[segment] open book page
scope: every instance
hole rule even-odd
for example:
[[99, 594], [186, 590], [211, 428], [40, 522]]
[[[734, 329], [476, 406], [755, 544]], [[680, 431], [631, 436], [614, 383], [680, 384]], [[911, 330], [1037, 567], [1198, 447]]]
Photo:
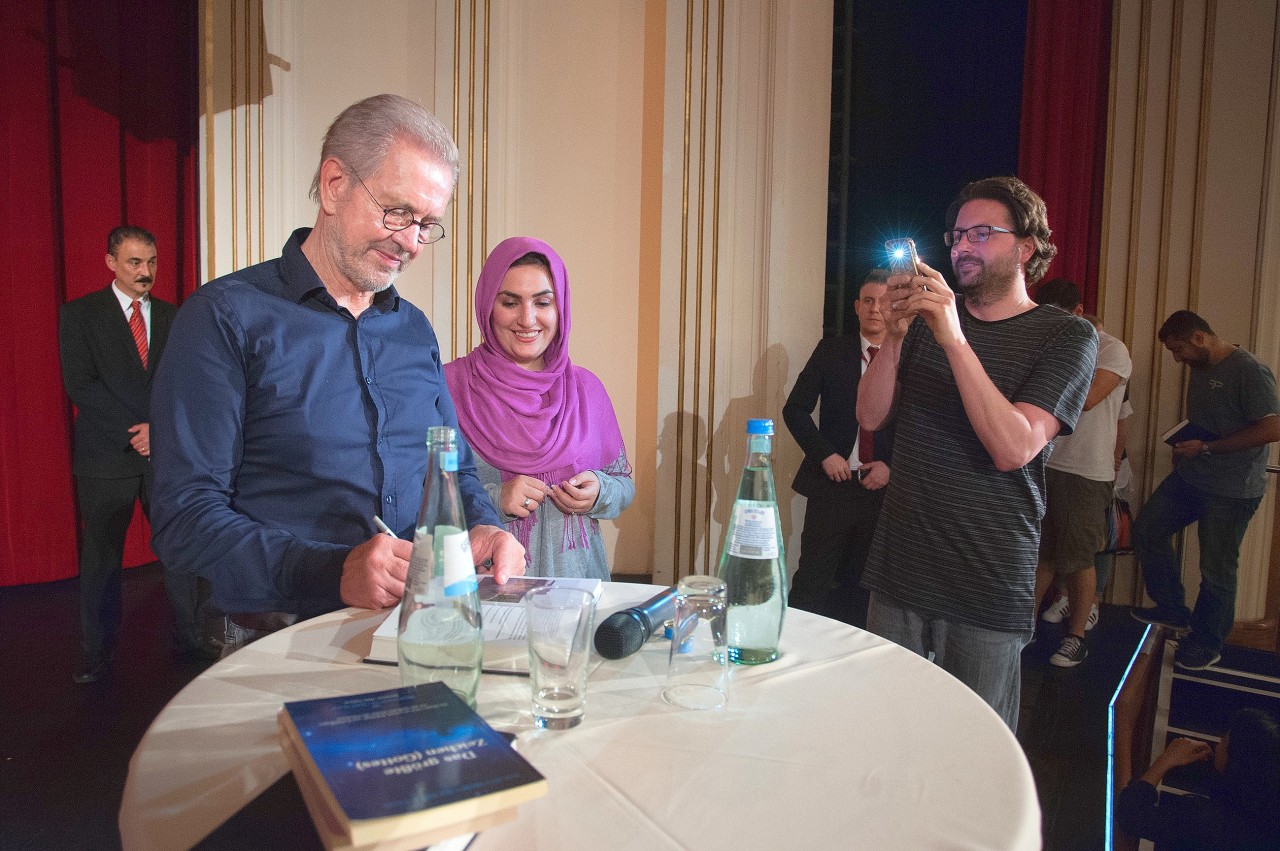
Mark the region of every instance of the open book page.
[[[531, 589], [544, 587], [577, 588], [592, 594], [599, 600], [603, 584], [600, 579], [516, 577], [499, 586], [491, 576], [481, 576], [479, 580], [478, 593], [480, 598], [485, 646], [484, 667], [506, 669], [522, 666], [527, 670], [526, 646], [527, 626], [523, 598]], [[398, 659], [396, 643], [400, 609], [399, 605], [392, 609], [373, 635], [370, 653], [366, 661], [396, 664]]]

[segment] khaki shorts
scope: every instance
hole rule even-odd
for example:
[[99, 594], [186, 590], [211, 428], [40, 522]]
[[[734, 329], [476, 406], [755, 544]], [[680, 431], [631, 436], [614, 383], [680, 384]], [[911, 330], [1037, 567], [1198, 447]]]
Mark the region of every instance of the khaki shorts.
[[1041, 526], [1040, 563], [1049, 565], [1057, 573], [1067, 574], [1094, 567], [1094, 556], [1106, 548], [1107, 529], [1106, 510], [1113, 495], [1113, 482], [1101, 482], [1046, 467], [1046, 512]]

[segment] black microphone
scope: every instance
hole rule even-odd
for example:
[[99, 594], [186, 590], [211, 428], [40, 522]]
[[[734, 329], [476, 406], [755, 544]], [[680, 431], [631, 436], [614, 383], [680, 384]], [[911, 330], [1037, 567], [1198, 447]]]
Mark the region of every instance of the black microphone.
[[597, 652], [606, 659], [620, 659], [637, 652], [655, 631], [662, 626], [665, 620], [673, 616], [676, 593], [676, 586], [671, 586], [640, 605], [614, 613], [604, 620], [596, 630], [594, 641]]

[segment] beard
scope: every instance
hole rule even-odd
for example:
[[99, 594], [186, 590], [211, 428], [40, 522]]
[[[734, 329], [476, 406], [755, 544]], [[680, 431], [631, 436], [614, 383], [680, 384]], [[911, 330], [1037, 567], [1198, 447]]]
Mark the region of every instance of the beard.
[[1203, 351], [1197, 350], [1196, 357], [1186, 358], [1184, 362], [1191, 368], [1196, 369], [1208, 369], [1211, 365], [1211, 359], [1210, 354], [1207, 350]]
[[[394, 283], [408, 258], [403, 250], [391, 238], [354, 247], [348, 245], [339, 238], [337, 255], [339, 272], [354, 286], [361, 292], [377, 293], [387, 289]], [[401, 268], [391, 270], [375, 265], [368, 256], [371, 250], [378, 250], [401, 259]]]
[[[1018, 253], [1016, 249], [1009, 254], [993, 256], [989, 262], [974, 255], [965, 255], [952, 261], [957, 280], [957, 287], [964, 295], [967, 301], [977, 306], [985, 306], [996, 303], [1009, 294], [1013, 289], [1019, 267]], [[966, 280], [960, 268], [961, 264], [977, 264], [976, 273], [970, 270], [971, 277]]]

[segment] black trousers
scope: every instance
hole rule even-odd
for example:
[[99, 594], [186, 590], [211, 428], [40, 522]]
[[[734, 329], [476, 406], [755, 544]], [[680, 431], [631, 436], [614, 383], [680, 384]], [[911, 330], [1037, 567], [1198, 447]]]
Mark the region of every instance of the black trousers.
[[860, 583], [886, 489], [868, 491], [855, 481], [834, 483], [821, 494], [808, 499], [802, 536], [798, 570], [794, 576], [788, 602], [790, 606], [837, 619], [865, 629], [870, 594]]
[[[118, 644], [121, 619], [122, 562], [127, 531], [133, 515], [135, 502], [140, 502], [144, 513], [148, 515], [152, 476], [148, 474], [122, 478], [77, 477], [77, 494], [83, 526], [79, 570], [82, 646], [85, 657], [93, 663], [100, 660]], [[196, 577], [176, 575], [165, 570], [165, 588], [173, 611], [178, 642], [186, 650], [198, 645], [200, 633], [198, 618], [199, 592]]]

